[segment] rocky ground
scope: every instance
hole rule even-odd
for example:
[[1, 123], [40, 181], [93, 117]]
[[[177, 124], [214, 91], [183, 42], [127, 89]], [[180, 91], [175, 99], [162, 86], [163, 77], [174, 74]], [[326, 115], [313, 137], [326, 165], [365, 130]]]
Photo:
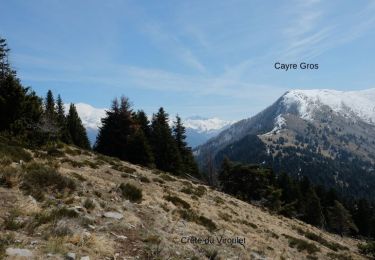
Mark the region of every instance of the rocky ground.
[[25, 161], [11, 155], [0, 160], [0, 258], [9, 259], [209, 259], [365, 259], [358, 251], [357, 246], [360, 241], [350, 238], [333, 235], [299, 221], [272, 214], [260, 207], [246, 203], [198, 183], [155, 170], [145, 168], [93, 153], [66, 146], [43, 151], [28, 151], [32, 156]]

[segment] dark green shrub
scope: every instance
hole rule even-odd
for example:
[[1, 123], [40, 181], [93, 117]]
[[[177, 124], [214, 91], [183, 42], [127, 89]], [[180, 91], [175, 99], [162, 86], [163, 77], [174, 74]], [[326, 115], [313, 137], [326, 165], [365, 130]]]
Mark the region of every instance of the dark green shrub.
[[81, 150], [77, 149], [72, 149], [68, 147], [66, 147], [65, 150], [66, 153], [72, 156], [77, 156], [81, 154], [82, 153]]
[[239, 222], [245, 225], [249, 226], [255, 229], [259, 228], [258, 227], [256, 224], [249, 222], [245, 220], [242, 220]]
[[11, 210], [8, 216], [4, 219], [3, 226], [6, 230], [11, 230], [15, 231], [20, 229], [24, 227], [25, 223], [19, 220], [18, 218], [20, 214], [19, 215], [19, 211], [15, 210]]
[[1, 167], [0, 170], [0, 186], [7, 187], [5, 188], [10, 188], [14, 187], [17, 183], [20, 175], [18, 170], [12, 167], [8, 166], [4, 167]]
[[205, 217], [197, 214], [193, 211], [191, 210], [181, 209], [178, 211], [181, 217], [182, 218], [187, 221], [191, 222], [195, 222], [197, 224], [201, 225], [205, 227], [211, 232], [218, 229], [216, 225], [212, 220]]
[[191, 208], [190, 207], [190, 204], [182, 199], [176, 196], [171, 195], [167, 195], [163, 197], [166, 200], [172, 202], [175, 206], [180, 207], [187, 209]]
[[123, 197], [131, 201], [132, 202], [141, 202], [142, 200], [142, 190], [131, 184], [127, 183], [126, 184], [122, 183], [119, 188], [120, 188], [121, 192]]
[[31, 232], [37, 227], [44, 224], [52, 222], [55, 222], [60, 219], [65, 217], [66, 218], [76, 218], [80, 215], [74, 209], [70, 209], [65, 207], [60, 207], [62, 208], [56, 208], [50, 211], [44, 211], [40, 213], [35, 214], [33, 220], [29, 223], [27, 227], [29, 231], [30, 232]]
[[124, 165], [116, 164], [117, 165], [112, 165], [112, 167], [111, 168], [118, 171], [128, 173], [132, 173], [136, 172], [136, 169], [134, 169]]
[[139, 179], [141, 182], [146, 183], [150, 183], [151, 182], [147, 177], [143, 176], [142, 175]]
[[97, 163], [92, 162], [88, 160], [84, 160], [83, 163], [83, 164], [88, 166], [93, 169], [98, 169], [99, 167]]
[[37, 199], [43, 199], [43, 192], [50, 190], [62, 192], [62, 191], [67, 190], [73, 191], [76, 189], [76, 185], [74, 181], [68, 177], [64, 176], [57, 172], [57, 170], [48, 166], [36, 163], [32, 163], [25, 167], [25, 173], [21, 187], [23, 189]]
[[93, 200], [88, 198], [86, 198], [83, 204], [83, 205], [86, 209], [91, 210], [95, 208], [95, 204]]
[[295, 248], [299, 251], [306, 251], [310, 254], [313, 254], [321, 250], [314, 244], [308, 242], [305, 240], [297, 238], [284, 234], [283, 234], [289, 241], [289, 246], [293, 248]]
[[68, 163], [72, 166], [76, 168], [80, 168], [85, 166], [85, 164], [81, 162], [72, 160], [67, 158], [65, 158], [61, 160], [61, 163]]
[[187, 194], [194, 195], [198, 197], [202, 197], [205, 193], [208, 190], [203, 186], [199, 186], [196, 188], [195, 188], [192, 186], [185, 186], [187, 187], [183, 187], [180, 191]]
[[219, 196], [215, 196], [214, 199], [215, 203], [219, 205], [224, 203], [224, 200], [220, 197]]
[[14, 243], [15, 239], [15, 237], [13, 233], [8, 234], [4, 233], [0, 233], [0, 259], [5, 259], [5, 251], [8, 246]]
[[358, 244], [358, 248], [361, 253], [370, 257], [374, 257], [375, 259], [375, 241], [373, 241], [366, 243], [362, 244]]
[[158, 178], [153, 178], [153, 181], [157, 183], [164, 184], [165, 183], [162, 179]]
[[299, 228], [295, 228], [298, 232], [299, 234], [303, 235], [307, 238], [313, 241], [315, 241], [328, 248], [334, 251], [343, 250], [349, 250], [349, 248], [345, 246], [343, 246], [335, 242], [332, 242], [328, 241], [321, 236], [314, 233], [307, 231], [302, 230], [304, 229]]
[[166, 181], [176, 181], [176, 179], [167, 174], [163, 174], [159, 176], [161, 177], [160, 178]]
[[18, 162], [21, 160], [25, 162], [28, 162], [32, 160], [32, 157], [30, 153], [25, 150], [21, 147], [12, 145], [9, 145], [4, 143], [0, 143], [0, 158], [7, 157], [13, 161], [14, 162]]
[[48, 156], [57, 157], [61, 157], [65, 156], [65, 153], [61, 151], [55, 147], [50, 147], [46, 149], [47, 153]]

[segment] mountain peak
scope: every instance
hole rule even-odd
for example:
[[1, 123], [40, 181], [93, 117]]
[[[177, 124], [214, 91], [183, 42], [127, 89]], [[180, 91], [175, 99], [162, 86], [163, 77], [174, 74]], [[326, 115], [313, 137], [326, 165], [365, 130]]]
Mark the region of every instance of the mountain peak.
[[186, 128], [190, 128], [195, 130], [198, 132], [206, 132], [219, 130], [223, 128], [232, 124], [233, 122], [231, 121], [219, 119], [220, 118], [215, 117], [207, 119], [206, 118], [198, 117], [193, 117], [187, 118], [184, 120], [184, 124]]
[[288, 108], [295, 105], [298, 109], [299, 114], [303, 119], [310, 120], [313, 118], [313, 112], [321, 106], [327, 106], [334, 112], [346, 117], [358, 117], [367, 123], [374, 124], [375, 120], [375, 88], [370, 89], [355, 91], [341, 91], [326, 89], [321, 89], [303, 90], [297, 89], [286, 92], [282, 97], [282, 103]]

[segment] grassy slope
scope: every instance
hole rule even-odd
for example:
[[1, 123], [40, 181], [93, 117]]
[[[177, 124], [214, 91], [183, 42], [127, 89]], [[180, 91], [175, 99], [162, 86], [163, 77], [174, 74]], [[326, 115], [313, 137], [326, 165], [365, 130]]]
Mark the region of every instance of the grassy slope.
[[[65, 147], [49, 156], [41, 152], [33, 153], [33, 160], [54, 167], [61, 175], [74, 179], [77, 184], [74, 192], [62, 191], [58, 193], [46, 191], [44, 201], [36, 201], [25, 193], [21, 186], [25, 178], [25, 166], [13, 162], [8, 168], [15, 172], [14, 177], [8, 179], [12, 187], [0, 187], [0, 238], [4, 249], [8, 247], [26, 248], [31, 250], [38, 259], [45, 259], [48, 253], [53, 254], [49, 259], [60, 259], [68, 252], [73, 252], [80, 256], [90, 255], [91, 259], [132, 258], [147, 259], [206, 259], [217, 254], [217, 259], [256, 259], [263, 256], [272, 259], [364, 259], [358, 254], [357, 245], [359, 241], [330, 234], [299, 221], [273, 215], [259, 207], [243, 202], [225, 194], [186, 180], [173, 177], [164, 173], [86, 152], [70, 147]], [[180, 242], [182, 236], [217, 237], [221, 235], [228, 237], [245, 237], [246, 241], [245, 246], [237, 245], [232, 246], [184, 244]], [[121, 183], [129, 183], [142, 190], [143, 197], [140, 203], [130, 201], [124, 198], [119, 187]], [[120, 220], [103, 217], [104, 213], [110, 211], [119, 212], [124, 217]], [[63, 208], [70, 208], [80, 206], [78, 216], [56, 210]], [[49, 218], [40, 216], [51, 216], [54, 209], [57, 214]]]

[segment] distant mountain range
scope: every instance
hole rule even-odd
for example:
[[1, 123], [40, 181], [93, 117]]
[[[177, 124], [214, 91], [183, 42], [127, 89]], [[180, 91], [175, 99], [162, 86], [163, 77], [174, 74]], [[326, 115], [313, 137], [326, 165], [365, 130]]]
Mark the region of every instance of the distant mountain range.
[[[182, 120], [186, 129], [187, 141], [190, 147], [195, 147], [205, 142], [211, 138], [215, 136], [223, 130], [230, 126], [234, 122], [230, 121], [222, 120], [218, 118], [205, 118], [197, 116], [193, 116]], [[87, 131], [88, 136], [91, 144], [94, 145], [98, 131], [101, 124], [101, 120], [105, 115], [105, 109], [96, 108], [88, 104], [82, 103], [77, 103], [76, 106], [79, 115]], [[65, 107], [67, 112], [70, 105], [66, 104]]]
[[287, 92], [272, 105], [253, 117], [237, 122], [204, 144], [195, 149], [195, 155], [201, 167], [204, 167], [208, 157], [212, 157], [217, 168], [225, 156], [232, 160], [247, 163], [254, 163], [267, 165], [272, 167], [278, 172], [284, 171], [297, 177], [307, 175], [314, 183], [329, 187], [333, 187], [349, 196], [375, 198], [375, 89], [359, 91], [339, 91], [323, 89], [324, 90], [292, 90]]

